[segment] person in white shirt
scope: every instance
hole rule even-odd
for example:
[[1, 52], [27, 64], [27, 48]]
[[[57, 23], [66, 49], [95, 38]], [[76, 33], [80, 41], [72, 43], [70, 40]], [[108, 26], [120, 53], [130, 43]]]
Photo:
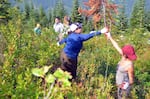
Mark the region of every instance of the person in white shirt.
[[53, 26], [53, 27], [56, 33], [58, 33], [58, 40], [60, 41], [62, 38], [63, 27], [64, 27], [62, 23], [61, 22], [59, 17], [57, 17], [55, 18], [55, 22]]

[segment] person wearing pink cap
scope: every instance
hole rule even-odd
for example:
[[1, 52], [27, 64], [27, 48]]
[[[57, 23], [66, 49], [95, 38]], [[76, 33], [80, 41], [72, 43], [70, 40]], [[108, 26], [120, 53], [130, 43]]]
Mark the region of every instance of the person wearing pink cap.
[[117, 94], [118, 98], [119, 99], [124, 99], [123, 97], [125, 97], [125, 99], [130, 97], [131, 97], [130, 90], [131, 90], [131, 86], [134, 82], [134, 68], [133, 61], [136, 60], [137, 57], [134, 49], [132, 45], [126, 45], [121, 48], [120, 48], [118, 44], [112, 37], [110, 33], [105, 33], [107, 37], [111, 42], [113, 46], [114, 46], [121, 56], [121, 60], [118, 62], [116, 74], [116, 84], [118, 88]]

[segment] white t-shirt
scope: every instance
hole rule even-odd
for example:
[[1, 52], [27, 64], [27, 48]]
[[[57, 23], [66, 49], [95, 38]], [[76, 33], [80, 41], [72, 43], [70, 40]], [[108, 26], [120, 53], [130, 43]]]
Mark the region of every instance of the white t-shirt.
[[53, 27], [55, 31], [55, 32], [60, 33], [64, 32], [63, 31], [63, 24], [61, 23], [55, 23]]

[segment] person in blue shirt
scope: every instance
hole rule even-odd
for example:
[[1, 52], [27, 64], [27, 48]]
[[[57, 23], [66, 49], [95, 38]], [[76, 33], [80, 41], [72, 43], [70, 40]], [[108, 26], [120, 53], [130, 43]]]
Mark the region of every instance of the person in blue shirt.
[[61, 69], [68, 72], [72, 75], [72, 79], [76, 79], [76, 74], [78, 59], [78, 55], [81, 49], [82, 49], [83, 43], [83, 42], [88, 40], [93, 37], [102, 34], [100, 33], [104, 33], [108, 32], [108, 28], [106, 27], [105, 26], [102, 30], [89, 33], [90, 34], [84, 34], [80, 33], [82, 32], [82, 25], [79, 23], [73, 23], [75, 24], [71, 24], [70, 27], [71, 34], [67, 35], [69, 36], [65, 38], [58, 42], [57, 43], [58, 46], [64, 43], [66, 43], [66, 44], [63, 50], [62, 50], [60, 58], [61, 62]]
[[41, 35], [41, 27], [39, 23], [38, 23], [34, 29], [34, 31], [37, 35]]

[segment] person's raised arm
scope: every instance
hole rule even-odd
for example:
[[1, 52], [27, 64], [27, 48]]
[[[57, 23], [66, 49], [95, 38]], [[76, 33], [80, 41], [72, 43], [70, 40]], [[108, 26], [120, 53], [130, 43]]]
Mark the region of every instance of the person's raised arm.
[[108, 38], [116, 49], [119, 53], [119, 54], [123, 55], [122, 49], [120, 48], [118, 44], [112, 37], [110, 33], [104, 33], [106, 34]]

